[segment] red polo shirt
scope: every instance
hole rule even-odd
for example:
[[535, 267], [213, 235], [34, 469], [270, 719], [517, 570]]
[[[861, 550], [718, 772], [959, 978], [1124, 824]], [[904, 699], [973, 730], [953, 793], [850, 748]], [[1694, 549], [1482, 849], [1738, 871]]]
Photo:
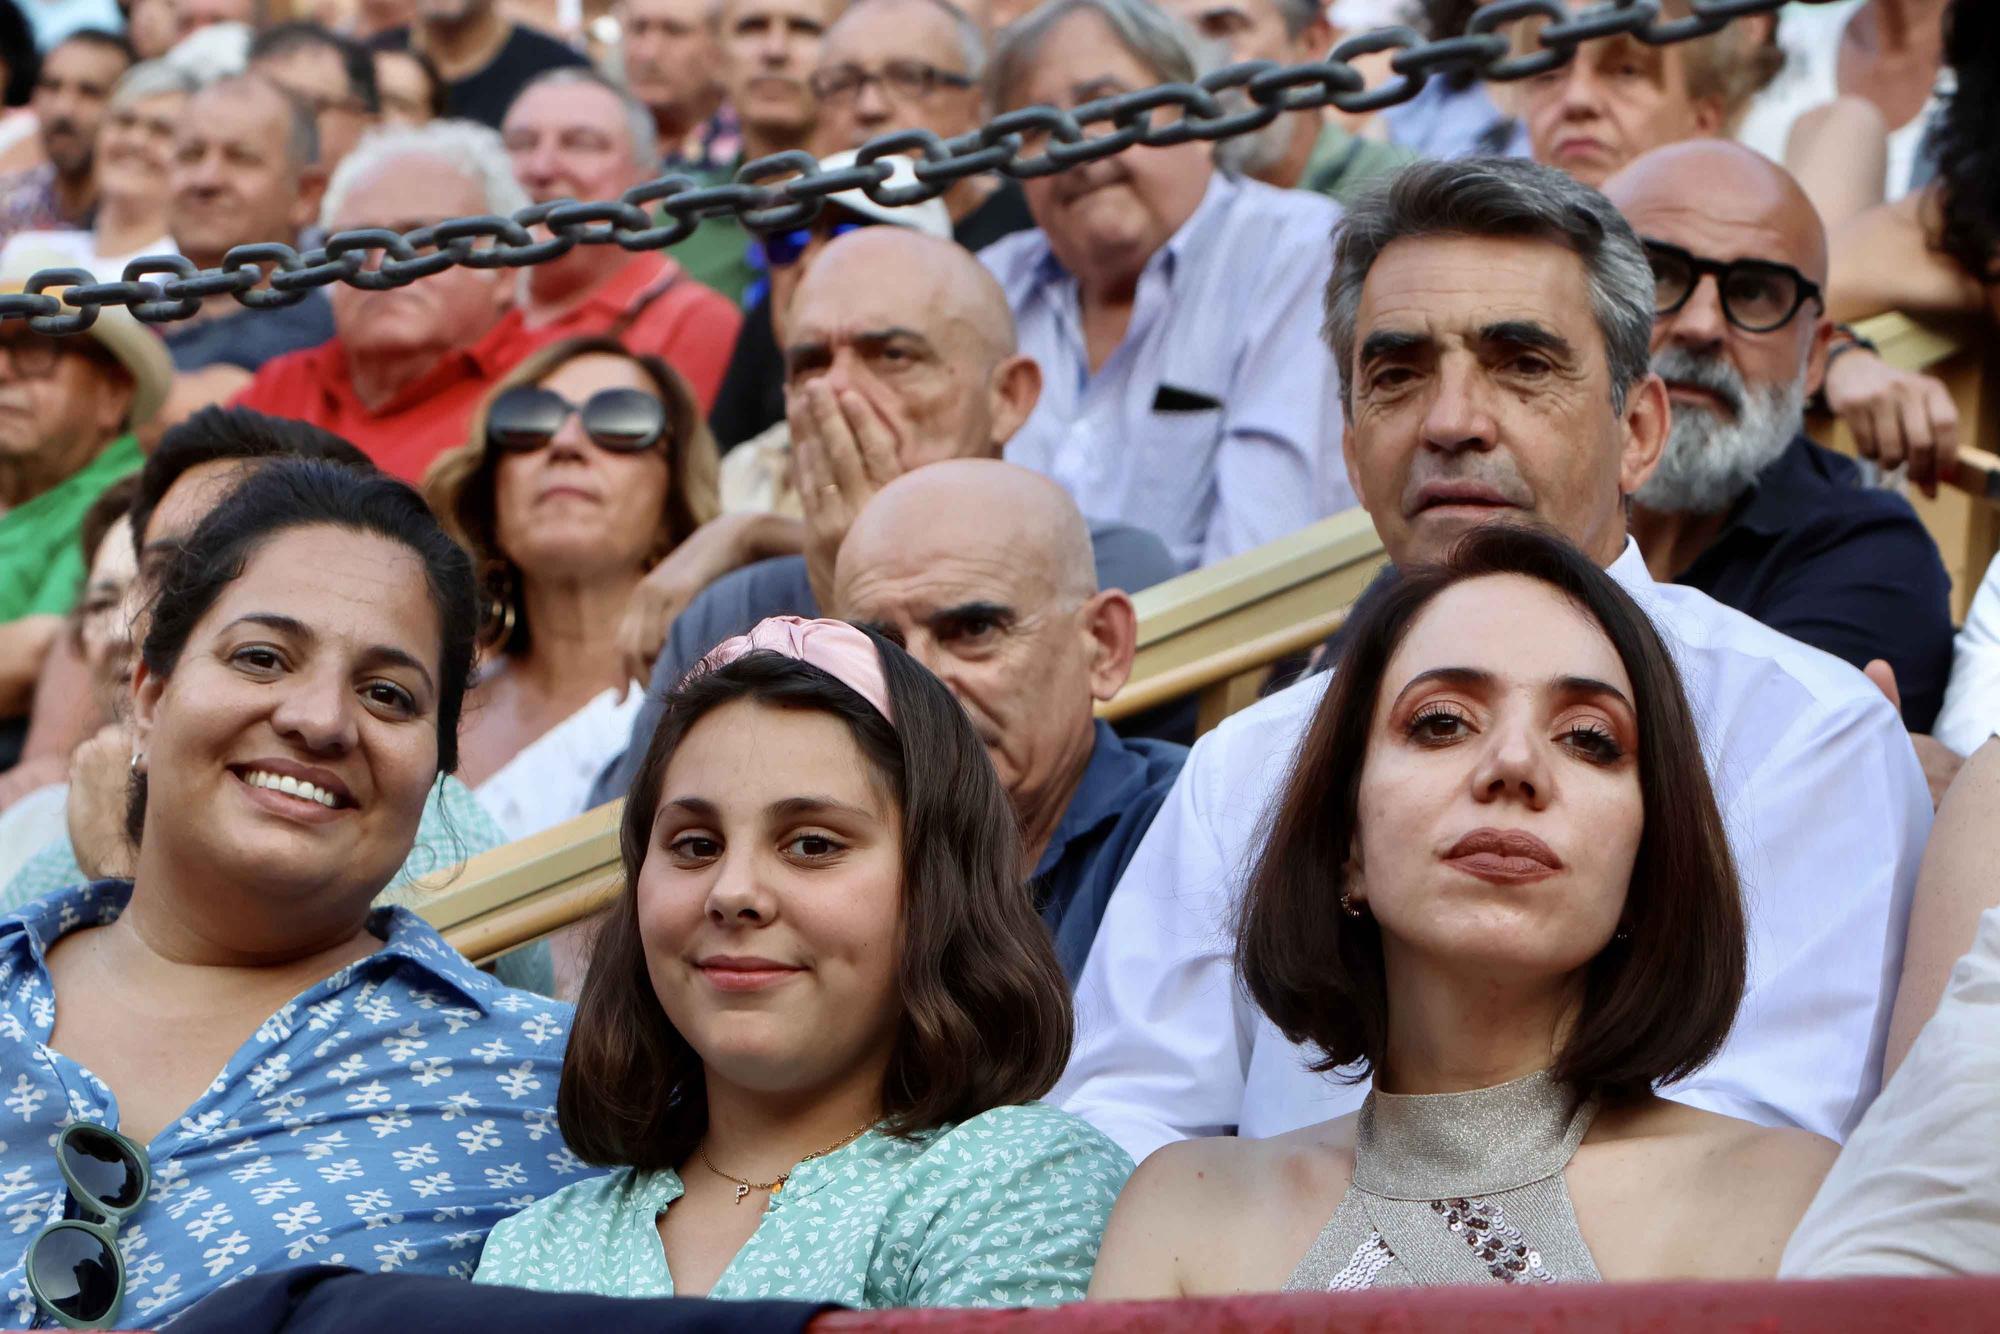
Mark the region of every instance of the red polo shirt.
[[532, 350], [563, 338], [610, 332], [624, 320], [621, 341], [633, 351], [658, 355], [687, 379], [705, 411], [711, 406], [729, 361], [742, 317], [735, 304], [690, 277], [667, 256], [655, 252], [638, 255], [561, 320], [530, 330], [518, 309], [512, 310], [471, 348], [448, 354], [374, 413], [356, 397], [340, 338], [268, 361], [231, 404], [320, 426], [352, 442], [384, 470], [417, 484], [439, 453], [466, 443], [469, 421], [488, 389]]
[[448, 353], [376, 412], [366, 407], [356, 395], [340, 337], [268, 361], [231, 404], [320, 426], [352, 442], [385, 471], [419, 485], [428, 466], [441, 453], [466, 442], [469, 420], [486, 392], [520, 356], [503, 321], [469, 349]]
[[657, 356], [678, 371], [694, 390], [704, 413], [711, 407], [728, 365], [743, 317], [736, 304], [691, 277], [677, 262], [661, 252], [640, 252], [564, 318], [529, 330], [519, 308], [509, 312], [498, 328], [518, 344], [509, 348], [509, 365], [540, 346], [569, 337], [602, 334], [621, 327], [620, 340], [634, 352]]

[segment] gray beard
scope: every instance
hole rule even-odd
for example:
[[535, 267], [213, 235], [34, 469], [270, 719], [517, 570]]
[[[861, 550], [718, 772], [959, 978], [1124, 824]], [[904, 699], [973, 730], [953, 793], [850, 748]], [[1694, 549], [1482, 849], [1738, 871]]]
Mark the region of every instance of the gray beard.
[[[1734, 386], [1739, 410], [1733, 423], [1704, 408], [1673, 409], [1668, 439], [1658, 468], [1633, 496], [1636, 504], [1655, 512], [1705, 514], [1722, 513], [1750, 488], [1761, 473], [1783, 452], [1801, 427], [1805, 388], [1799, 379], [1783, 385], [1744, 386], [1739, 378]], [[1655, 358], [1656, 372], [1664, 358]], [[1678, 374], [1673, 378], [1696, 379]]]
[[[1294, 130], [1290, 113], [1281, 115], [1261, 130], [1220, 141], [1215, 152], [1215, 160], [1222, 169], [1242, 176], [1255, 178], [1277, 165], [1289, 150]], [[1225, 102], [1233, 112], [1239, 107]]]

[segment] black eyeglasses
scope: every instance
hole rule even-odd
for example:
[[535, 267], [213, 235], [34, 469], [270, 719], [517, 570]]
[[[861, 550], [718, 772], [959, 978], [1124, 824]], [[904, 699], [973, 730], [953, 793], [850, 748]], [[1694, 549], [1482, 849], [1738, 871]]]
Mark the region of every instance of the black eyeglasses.
[[40, 1308], [69, 1329], [102, 1329], [114, 1324], [120, 1311], [126, 1283], [125, 1264], [115, 1242], [120, 1224], [140, 1208], [150, 1188], [150, 1160], [144, 1147], [104, 1126], [75, 1120], [61, 1131], [56, 1140], [57, 1162], [67, 1185], [71, 1215], [46, 1225], [36, 1236], [28, 1249], [25, 1268], [30, 1291]]
[[892, 60], [884, 64], [879, 72], [870, 72], [850, 63], [817, 69], [808, 79], [808, 85], [814, 96], [823, 101], [833, 101], [856, 97], [868, 83], [880, 83], [886, 91], [907, 98], [923, 98], [939, 87], [962, 89], [972, 87], [974, 81], [966, 75], [941, 69], [923, 62], [911, 60]]
[[493, 404], [488, 416], [487, 441], [490, 448], [503, 453], [530, 453], [548, 446], [572, 413], [580, 414], [585, 435], [598, 447], [612, 453], [638, 454], [652, 449], [666, 433], [666, 407], [658, 398], [630, 387], [600, 390], [579, 407], [550, 389], [524, 386], [505, 391]]
[[1682, 248], [1646, 238], [1641, 241], [1655, 277], [1655, 316], [1669, 316], [1684, 307], [1704, 275], [1714, 275], [1724, 317], [1732, 324], [1748, 332], [1768, 332], [1787, 324], [1809, 299], [1825, 307], [1820, 287], [1790, 265], [1760, 260], [1715, 261], [1696, 256]]

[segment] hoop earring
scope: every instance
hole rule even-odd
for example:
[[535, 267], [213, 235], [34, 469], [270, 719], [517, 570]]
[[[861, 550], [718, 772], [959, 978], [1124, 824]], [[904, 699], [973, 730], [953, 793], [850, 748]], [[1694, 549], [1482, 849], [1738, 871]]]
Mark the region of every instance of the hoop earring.
[[517, 601], [518, 579], [512, 564], [502, 559], [497, 559], [489, 562], [482, 572], [481, 587], [486, 603], [478, 635], [479, 644], [484, 650], [503, 649], [513, 638], [518, 619]]
[[1358, 920], [1363, 918], [1366, 914], [1365, 904], [1357, 905], [1349, 893], [1343, 891], [1339, 900], [1341, 910], [1349, 917]]

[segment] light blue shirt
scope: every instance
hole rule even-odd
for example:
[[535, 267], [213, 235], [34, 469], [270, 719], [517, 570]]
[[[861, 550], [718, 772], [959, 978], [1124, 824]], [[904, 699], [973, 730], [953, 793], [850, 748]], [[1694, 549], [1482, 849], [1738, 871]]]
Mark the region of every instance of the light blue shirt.
[[[385, 946], [309, 988], [266, 1020], [180, 1118], [150, 1141], [151, 1192], [118, 1234], [128, 1282], [120, 1324], [155, 1328], [233, 1278], [315, 1263], [345, 1264], [366, 1271], [471, 1276], [487, 1233], [499, 1220], [592, 1171], [564, 1146], [553, 1108], [571, 1011], [559, 1002], [505, 987], [468, 964], [432, 928], [403, 908], [376, 910], [368, 925]], [[27, 1244], [41, 1226], [64, 1216], [66, 1190], [51, 1144], [60, 1128], [78, 1118], [118, 1128], [118, 1100], [97, 1076], [46, 1044], [55, 1026], [56, 1000], [45, 954], [63, 934], [115, 920], [131, 897], [129, 881], [102, 881], [41, 899], [0, 923], [0, 1228], [13, 1240], [0, 1272], [0, 1324], [23, 1327], [37, 1316], [22, 1270]]]
[[1245, 552], [1354, 504], [1340, 455], [1341, 422], [1335, 361], [1318, 333], [1339, 207], [1324, 197], [1235, 179], [1217, 172], [1194, 213], [1143, 268], [1125, 337], [1095, 376], [1089, 369], [1076, 279], [1057, 261], [1040, 229], [1007, 236], [980, 253], [1008, 296], [1022, 352], [1040, 363], [1044, 384], [1037, 408], [1006, 448], [1006, 458], [1062, 483], [1088, 516], [1149, 528], [1163, 540], [1183, 570]]
[[1432, 77], [1413, 100], [1388, 108], [1383, 114], [1390, 142], [1416, 151], [1426, 157], [1447, 159], [1491, 155], [1529, 157], [1532, 151], [1526, 123], [1499, 110], [1485, 82], [1476, 80], [1462, 89], [1452, 89], [1444, 78]]

